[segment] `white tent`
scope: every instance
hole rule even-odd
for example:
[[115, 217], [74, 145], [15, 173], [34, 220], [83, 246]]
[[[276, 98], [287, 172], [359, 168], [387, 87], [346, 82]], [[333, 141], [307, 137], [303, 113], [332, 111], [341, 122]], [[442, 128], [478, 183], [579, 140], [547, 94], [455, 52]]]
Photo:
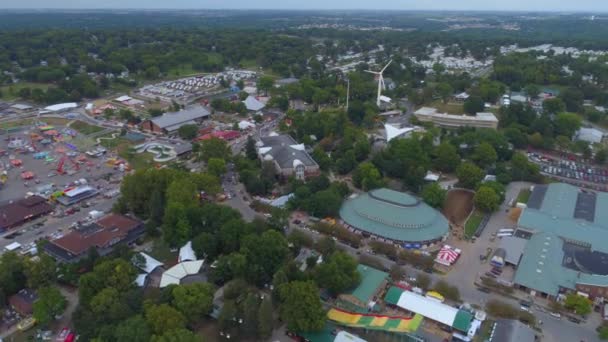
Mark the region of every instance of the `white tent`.
[[398, 128], [390, 124], [385, 124], [384, 127], [386, 132], [386, 136], [387, 142], [390, 142], [392, 139], [403, 136], [409, 133], [410, 132], [414, 131], [414, 128], [412, 127]]
[[145, 285], [145, 282], [147, 275], [146, 273], [141, 273], [143, 274], [139, 274], [136, 279], [135, 282], [137, 286], [142, 287]]
[[161, 278], [160, 285], [161, 288], [165, 287], [169, 285], [174, 284], [179, 285], [182, 279], [190, 275], [193, 275], [198, 273], [203, 265], [204, 260], [198, 260], [194, 261], [187, 261], [179, 263], [169, 269], [163, 273]]
[[238, 126], [240, 130], [244, 130], [255, 127], [255, 124], [251, 122], [244, 120], [243, 120], [238, 123]]
[[265, 105], [254, 97], [252, 96], [248, 96], [243, 102], [248, 110], [251, 111], [258, 111], [264, 108], [266, 106]]
[[23, 246], [21, 244], [17, 242], [14, 242], [10, 244], [6, 246], [5, 245], [5, 250], [8, 251], [13, 251], [17, 250]]
[[190, 241], [180, 248], [179, 253], [178, 262], [190, 261], [194, 261], [197, 260], [196, 255], [192, 247], [192, 242]]
[[146, 254], [146, 253], [141, 252], [140, 254], [145, 260], [145, 265], [142, 269], [146, 274], [149, 273], [153, 272], [156, 268], [163, 265], [163, 263]]
[[48, 106], [44, 108], [46, 111], [57, 112], [65, 110], [77, 108], [79, 104], [75, 103], [60, 103], [62, 104], [57, 104], [49, 106]]
[[427, 318], [441, 323], [448, 326], [452, 326], [459, 310], [451, 306], [444, 304], [409, 291], [404, 291], [401, 295], [397, 303], [397, 306], [411, 312], [419, 314]]

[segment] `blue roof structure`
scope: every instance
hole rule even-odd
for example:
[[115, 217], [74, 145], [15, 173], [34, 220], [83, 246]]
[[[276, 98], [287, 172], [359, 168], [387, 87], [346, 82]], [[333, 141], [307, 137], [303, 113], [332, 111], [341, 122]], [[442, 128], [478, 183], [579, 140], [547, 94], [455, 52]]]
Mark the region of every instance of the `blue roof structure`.
[[[566, 255], [564, 245], [570, 244], [590, 258], [596, 257], [599, 263], [608, 253], [608, 245], [604, 242], [608, 240], [608, 194], [585, 191], [571, 185], [560, 183], [555, 183], [548, 185], [541, 185], [534, 189], [533, 194], [544, 192], [544, 196], [539, 199], [540, 203], [533, 208], [527, 207], [519, 218], [519, 227], [533, 233], [525, 248], [515, 276], [514, 282], [523, 286], [552, 295], [557, 295], [560, 288], [575, 289], [576, 284], [582, 284], [602, 286], [608, 286], [608, 275], [592, 274], [582, 269], [576, 269], [564, 266]], [[576, 253], [569, 256], [576, 258]], [[590, 261], [595, 264], [594, 260]]]
[[345, 223], [357, 229], [388, 239], [405, 242], [421, 242], [437, 240], [446, 235], [449, 230], [449, 224], [447, 220], [440, 212], [429, 206], [417, 198], [409, 194], [383, 188], [370, 191], [345, 201], [340, 210], [340, 216]]

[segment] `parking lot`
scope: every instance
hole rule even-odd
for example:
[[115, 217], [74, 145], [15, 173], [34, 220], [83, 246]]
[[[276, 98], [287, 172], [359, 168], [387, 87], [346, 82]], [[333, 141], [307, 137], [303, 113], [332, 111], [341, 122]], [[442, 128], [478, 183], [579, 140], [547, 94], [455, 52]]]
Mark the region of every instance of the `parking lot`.
[[[48, 196], [53, 192], [78, 183], [82, 178], [96, 186], [104, 186], [104, 180], [121, 177], [121, 172], [112, 165], [107, 164], [109, 156], [102, 156], [98, 158], [88, 156], [74, 143], [81, 135], [77, 132], [69, 130], [73, 136], [60, 138], [45, 136], [33, 125], [30, 129], [1, 135], [0, 144], [0, 167], [4, 183], [0, 192], [2, 201], [7, 201], [23, 198], [28, 193], [39, 193], [44, 196]], [[66, 127], [54, 127], [58, 133], [65, 132]]]
[[608, 181], [608, 169], [586, 164], [576, 160], [564, 159], [556, 156], [552, 156], [536, 152], [529, 152], [528, 159], [535, 164], [539, 165], [541, 173], [552, 178], [558, 179], [567, 183], [602, 191], [608, 191], [608, 186], [606, 185]]

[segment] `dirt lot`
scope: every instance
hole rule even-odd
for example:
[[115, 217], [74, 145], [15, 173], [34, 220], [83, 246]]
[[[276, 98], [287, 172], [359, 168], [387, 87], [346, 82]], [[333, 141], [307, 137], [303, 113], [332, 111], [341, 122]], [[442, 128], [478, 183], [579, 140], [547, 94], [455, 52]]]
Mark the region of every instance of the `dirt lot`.
[[466, 219], [473, 208], [473, 201], [474, 193], [468, 191], [462, 190], [452, 190], [447, 193], [446, 199], [444, 204], [443, 213], [453, 226], [454, 225], [460, 226], [464, 225]]

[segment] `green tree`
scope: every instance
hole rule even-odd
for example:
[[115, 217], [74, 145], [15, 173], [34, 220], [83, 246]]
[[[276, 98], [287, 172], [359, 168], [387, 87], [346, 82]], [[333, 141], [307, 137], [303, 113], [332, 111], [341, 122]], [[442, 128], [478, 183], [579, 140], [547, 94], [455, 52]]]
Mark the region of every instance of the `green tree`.
[[465, 113], [469, 115], [475, 115], [479, 112], [483, 112], [484, 108], [485, 108], [485, 104], [482, 98], [478, 96], [470, 96], [469, 98], [465, 100], [464, 105], [463, 105]]
[[357, 167], [353, 174], [353, 183], [358, 187], [366, 191], [378, 188], [383, 186], [383, 181], [382, 176], [377, 168], [370, 162], [364, 162]]
[[477, 185], [483, 178], [484, 174], [483, 170], [476, 166], [476, 165], [469, 162], [463, 162], [457, 169], [456, 173], [460, 183], [464, 188], [474, 189]]
[[98, 292], [90, 301], [90, 309], [95, 316], [100, 318], [100, 321], [110, 323], [119, 321], [124, 319], [131, 313], [121, 293], [115, 288], [111, 287], [107, 287]]
[[446, 190], [442, 189], [438, 183], [434, 182], [424, 186], [421, 195], [424, 202], [431, 206], [435, 208], [441, 208], [445, 200], [446, 194]]
[[151, 337], [151, 332], [149, 327], [145, 319], [140, 315], [135, 315], [118, 324], [115, 329], [114, 336], [117, 342], [146, 342], [150, 341]]
[[212, 285], [208, 283], [193, 283], [195, 284], [180, 285], [175, 287], [172, 292], [173, 298], [173, 306], [177, 309], [191, 322], [196, 322], [211, 311], [214, 293], [214, 289]]
[[319, 286], [328, 290], [333, 294], [336, 295], [354, 287], [360, 282], [360, 275], [357, 270], [357, 261], [346, 253], [342, 252], [335, 252], [327, 261], [316, 267], [316, 281]]
[[273, 310], [272, 300], [268, 297], [263, 299], [259, 307], [258, 314], [258, 326], [257, 330], [258, 332], [258, 336], [263, 339], [267, 339], [271, 336], [273, 329], [273, 321], [274, 323], [273, 314]]
[[194, 124], [188, 124], [186, 125], [180, 126], [178, 130], [178, 134], [182, 139], [186, 140], [190, 140], [195, 139], [198, 133], [198, 126]]
[[271, 281], [272, 277], [282, 264], [289, 253], [287, 242], [282, 234], [273, 230], [269, 230], [259, 235], [249, 235], [244, 238], [241, 247], [241, 253], [247, 258], [247, 271], [248, 279], [257, 284], [262, 285]]
[[158, 335], [159, 334], [176, 329], [185, 328], [186, 322], [186, 318], [177, 310], [167, 304], [162, 304], [158, 305], [150, 305], [145, 310], [145, 314], [146, 320], [154, 333]]
[[200, 336], [189, 330], [184, 328], [179, 328], [164, 332], [162, 335], [154, 335], [151, 340], [151, 342], [199, 342], [203, 340]]
[[426, 291], [428, 289], [431, 287], [432, 279], [427, 275], [423, 273], [419, 273], [416, 279], [415, 285], [420, 288]]
[[608, 158], [608, 149], [606, 148], [600, 148], [596, 153], [594, 159], [596, 163], [601, 165], [605, 164]]
[[43, 287], [38, 290], [38, 300], [33, 303], [33, 315], [36, 320], [41, 326], [46, 327], [55, 319], [55, 316], [61, 315], [67, 306], [67, 302], [65, 298], [57, 288], [53, 287]]
[[257, 83], [257, 88], [265, 92], [265, 95], [267, 95], [269, 90], [271, 90], [274, 85], [274, 81], [272, 77], [268, 76], [261, 76]]
[[582, 121], [580, 117], [576, 114], [572, 113], [559, 113], [556, 117], [554, 122], [555, 126], [556, 133], [559, 135], [563, 135], [568, 137], [572, 137], [577, 130], [581, 127], [581, 123]]
[[540, 148], [543, 147], [545, 142], [542, 135], [538, 132], [536, 132], [534, 133], [528, 137], [528, 141], [532, 147]]
[[482, 142], [482, 143], [478, 145], [475, 149], [472, 159], [482, 168], [486, 168], [493, 165], [497, 160], [497, 154], [494, 148], [490, 144], [486, 142]]
[[215, 158], [210, 158], [207, 163], [207, 169], [209, 173], [217, 177], [219, 177], [225, 173], [226, 171], [226, 164], [224, 160], [225, 159]]
[[444, 280], [440, 280], [433, 285], [433, 290], [439, 293], [445, 297], [445, 298], [450, 300], [456, 302], [460, 301], [460, 295], [458, 287], [454, 286], [452, 286], [445, 281]]
[[475, 192], [474, 202], [476, 207], [481, 210], [488, 213], [492, 212], [497, 210], [500, 203], [499, 202], [500, 198], [493, 188], [486, 186], [482, 186]]
[[230, 158], [231, 154], [230, 148], [225, 141], [217, 138], [213, 138], [208, 140], [204, 140], [201, 144], [200, 151], [200, 157], [203, 161], [207, 162], [211, 158], [217, 158], [227, 160]]
[[294, 281], [283, 285], [279, 289], [279, 297], [281, 302], [280, 313], [283, 320], [287, 323], [288, 329], [296, 331], [316, 331], [322, 329], [326, 320], [325, 314], [319, 296], [319, 290], [313, 281]]
[[443, 82], [437, 85], [435, 89], [441, 98], [444, 103], [448, 103], [447, 102], [453, 93], [454, 91], [452, 87], [449, 83]]
[[601, 340], [608, 340], [608, 323], [603, 323], [597, 328], [598, 336]]
[[547, 113], [551, 114], [555, 114], [566, 111], [566, 107], [563, 101], [559, 98], [551, 98], [553, 99], [548, 99], [544, 101], [543, 102], [543, 110]]
[[9, 296], [17, 292], [26, 286], [26, 277], [24, 273], [23, 259], [19, 257], [19, 255], [14, 252], [7, 252], [0, 256], [0, 287], [6, 296]]
[[242, 310], [243, 318], [242, 331], [248, 336], [256, 336], [259, 322], [258, 314], [260, 303], [260, 299], [258, 293], [250, 292], [246, 297], [242, 304]]
[[[162, 109], [155, 108], [151, 108], [147, 110], [151, 117], [157, 117], [162, 115], [164, 113]], [[179, 134], [179, 131], [178, 132]]]
[[250, 136], [248, 136], [245, 148], [245, 153], [248, 159], [253, 160], [257, 160], [258, 156], [256, 148], [255, 140]]
[[27, 285], [31, 288], [37, 288], [47, 286], [56, 280], [56, 264], [53, 258], [46, 254], [42, 254], [36, 259], [27, 259], [23, 262], [25, 267], [24, 272], [27, 279]]
[[443, 142], [437, 147], [435, 152], [436, 158], [434, 161], [435, 168], [441, 171], [448, 172], [453, 172], [457, 168], [460, 163], [461, 158], [457, 151], [456, 147], [451, 144], [447, 142]]
[[524, 90], [527, 95], [528, 96], [532, 99], [536, 99], [540, 93], [540, 87], [534, 84], [529, 84], [525, 86]]
[[590, 313], [592, 309], [592, 301], [586, 297], [574, 293], [572, 294], [568, 294], [565, 299], [564, 304], [565, 308], [573, 311], [579, 315], [586, 315]]

